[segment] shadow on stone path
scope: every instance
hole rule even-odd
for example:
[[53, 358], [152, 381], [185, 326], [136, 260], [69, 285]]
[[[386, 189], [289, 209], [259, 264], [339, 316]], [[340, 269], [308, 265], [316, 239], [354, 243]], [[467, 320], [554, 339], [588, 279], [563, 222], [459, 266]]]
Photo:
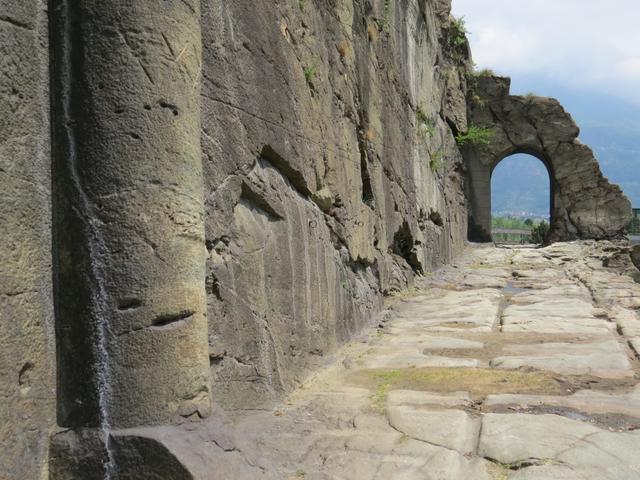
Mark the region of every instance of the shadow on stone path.
[[640, 347], [640, 286], [621, 272], [615, 256], [616, 248], [609, 243], [579, 242], [558, 244], [543, 249], [472, 247], [458, 263], [420, 281], [417, 288], [395, 298], [382, 316], [380, 328], [340, 350], [338, 362], [317, 374], [276, 410], [264, 412], [238, 412], [234, 420], [245, 449], [252, 451], [279, 472], [277, 478], [315, 480], [410, 480], [475, 480], [492, 479], [535, 480], [587, 479], [634, 480], [640, 479], [640, 372], [636, 354]]

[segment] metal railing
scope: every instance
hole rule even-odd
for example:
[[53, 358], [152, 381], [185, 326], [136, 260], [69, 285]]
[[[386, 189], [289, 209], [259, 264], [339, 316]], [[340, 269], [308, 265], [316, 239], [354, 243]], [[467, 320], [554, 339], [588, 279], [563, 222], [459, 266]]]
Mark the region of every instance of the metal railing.
[[632, 220], [628, 228], [630, 235], [640, 235], [640, 208], [634, 208], [633, 211], [633, 215]]
[[519, 229], [497, 228], [492, 228], [492, 237], [494, 242], [498, 243], [521, 244], [526, 244], [531, 242], [532, 238], [532, 233], [530, 229]]

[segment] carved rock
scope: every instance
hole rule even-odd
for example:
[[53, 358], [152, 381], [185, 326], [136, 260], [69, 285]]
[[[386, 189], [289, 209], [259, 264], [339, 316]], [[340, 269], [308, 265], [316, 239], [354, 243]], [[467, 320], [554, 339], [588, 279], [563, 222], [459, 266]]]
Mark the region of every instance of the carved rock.
[[467, 189], [470, 206], [470, 235], [473, 240], [490, 241], [491, 211], [490, 196], [491, 174], [498, 163], [508, 156], [517, 153], [527, 153], [539, 158], [547, 168], [551, 181], [551, 226], [548, 242], [578, 239], [607, 239], [621, 237], [631, 218], [631, 205], [618, 186], [611, 184], [602, 174], [592, 150], [578, 140], [579, 128], [556, 99], [533, 96], [509, 96], [509, 78], [482, 75], [476, 79], [469, 105], [470, 123], [477, 127], [491, 130], [491, 136], [487, 144], [479, 143], [465, 145], [463, 151], [469, 172]]

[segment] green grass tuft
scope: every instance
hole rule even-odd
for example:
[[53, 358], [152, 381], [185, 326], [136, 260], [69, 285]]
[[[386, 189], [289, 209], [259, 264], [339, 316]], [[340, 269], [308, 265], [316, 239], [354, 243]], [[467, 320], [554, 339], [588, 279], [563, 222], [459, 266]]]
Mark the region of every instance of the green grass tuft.
[[455, 50], [465, 45], [467, 41], [466, 38], [467, 33], [469, 33], [466, 28], [466, 25], [464, 17], [461, 17], [457, 19], [454, 18], [451, 23], [450, 34], [449, 38], [450, 44]]
[[444, 162], [443, 161], [444, 157], [442, 152], [440, 151], [439, 151], [432, 154], [431, 153], [430, 162], [430, 168], [434, 173], [438, 171], [442, 168]]
[[379, 413], [384, 414], [386, 413], [386, 408], [388, 393], [390, 386], [389, 384], [381, 384], [377, 386], [375, 393], [371, 397], [373, 404], [374, 409]]
[[317, 72], [317, 68], [314, 64], [310, 66], [304, 67], [304, 75], [307, 82], [308, 84], [312, 83], [315, 77]]
[[485, 128], [474, 125], [470, 125], [466, 133], [460, 133], [455, 137], [456, 141], [459, 146], [470, 145], [488, 145], [490, 141], [493, 136], [493, 131], [489, 128]]
[[475, 78], [486, 77], [494, 76], [496, 75], [494, 71], [490, 69], [483, 69], [481, 70], [474, 70], [472, 74]]
[[419, 136], [423, 137], [430, 136], [434, 134], [436, 130], [436, 121], [428, 117], [424, 109], [421, 105], [418, 105], [415, 112], [417, 123], [417, 128]]

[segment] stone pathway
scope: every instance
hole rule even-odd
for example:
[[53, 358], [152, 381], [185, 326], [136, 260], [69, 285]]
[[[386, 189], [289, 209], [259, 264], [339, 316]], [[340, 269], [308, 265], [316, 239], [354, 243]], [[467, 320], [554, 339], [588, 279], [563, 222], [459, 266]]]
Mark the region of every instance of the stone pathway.
[[640, 363], [640, 286], [632, 278], [604, 265], [617, 265], [615, 249], [610, 243], [560, 243], [544, 249], [472, 247], [459, 263], [421, 281], [418, 288], [395, 299], [383, 316], [379, 328], [362, 340], [342, 348], [338, 362], [317, 374], [275, 411], [237, 414], [234, 421], [243, 444], [283, 479], [328, 480], [457, 480], [509, 479], [514, 480], [640, 480]]

